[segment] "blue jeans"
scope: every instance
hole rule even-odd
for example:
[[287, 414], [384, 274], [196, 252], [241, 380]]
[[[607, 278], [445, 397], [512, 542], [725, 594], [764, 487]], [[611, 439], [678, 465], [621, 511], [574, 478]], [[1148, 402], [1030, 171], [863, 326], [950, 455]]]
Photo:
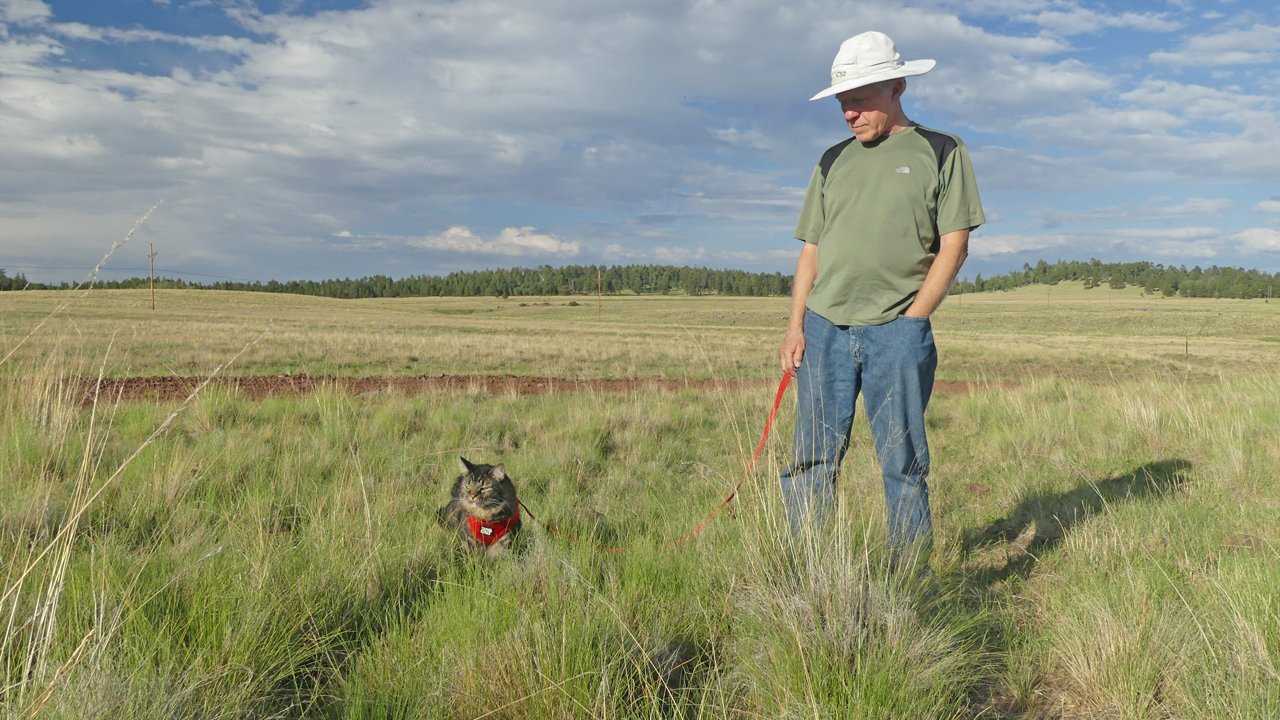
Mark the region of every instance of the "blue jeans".
[[838, 326], [809, 310], [804, 319], [805, 351], [796, 375], [798, 402], [793, 446], [794, 462], [780, 475], [783, 497], [791, 529], [798, 532], [806, 523], [820, 523], [835, 503], [835, 481], [849, 441], [857, 395], [863, 395], [885, 489], [890, 547], [898, 551], [918, 543], [929, 544], [932, 533], [927, 481], [930, 460], [923, 417], [931, 393], [937, 359], [929, 318], [900, 317], [880, 326]]

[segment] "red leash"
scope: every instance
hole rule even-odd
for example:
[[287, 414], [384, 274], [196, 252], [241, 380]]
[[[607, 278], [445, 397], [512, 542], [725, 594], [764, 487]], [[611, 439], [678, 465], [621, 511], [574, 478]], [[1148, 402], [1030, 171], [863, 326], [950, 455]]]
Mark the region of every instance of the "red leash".
[[[789, 373], [783, 376], [779, 384], [773, 406], [767, 420], [761, 440], [743, 475], [727, 498], [701, 523], [690, 532], [679, 538], [655, 547], [655, 550], [664, 550], [683, 543], [700, 533], [711, 520], [715, 518], [724, 507], [735, 498], [739, 490], [748, 477], [755, 463], [765, 446], [786, 390], [793, 376]], [[580, 539], [557, 529], [549, 523], [542, 523], [522, 502], [518, 502], [520, 506], [531, 519], [541, 524], [548, 532], [571, 542], [591, 545], [601, 552], [625, 552], [633, 549], [629, 547], [606, 547]]]

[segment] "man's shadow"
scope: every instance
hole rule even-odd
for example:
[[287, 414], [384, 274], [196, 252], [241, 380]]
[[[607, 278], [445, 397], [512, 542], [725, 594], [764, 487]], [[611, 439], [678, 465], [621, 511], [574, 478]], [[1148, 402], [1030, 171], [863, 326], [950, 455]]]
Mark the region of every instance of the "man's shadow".
[[1154, 499], [1173, 493], [1188, 477], [1193, 464], [1183, 459], [1169, 459], [1146, 464], [1129, 473], [1082, 485], [1065, 492], [1027, 495], [1004, 517], [985, 526], [964, 531], [961, 541], [961, 553], [963, 558], [992, 546], [1002, 546], [1008, 549], [1007, 561], [1003, 567], [984, 566], [969, 577], [976, 587], [984, 588], [1014, 577], [1027, 579], [1042, 555], [1060, 544], [1068, 531], [1078, 523], [1116, 505], [1144, 499]]

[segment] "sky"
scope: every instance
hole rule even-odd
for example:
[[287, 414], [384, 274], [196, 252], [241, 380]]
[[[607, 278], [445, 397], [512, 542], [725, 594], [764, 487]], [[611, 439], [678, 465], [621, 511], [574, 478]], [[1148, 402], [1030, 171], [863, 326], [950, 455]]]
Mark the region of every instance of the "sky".
[[830, 64], [842, 40], [869, 29], [888, 33], [904, 59], [936, 59], [937, 69], [909, 80], [904, 106], [912, 121], [961, 136], [971, 151], [988, 222], [974, 233], [963, 275], [1002, 273], [1045, 258], [1280, 269], [1280, 12], [1273, 0], [1154, 0], [1101, 3], [1054, 0], [797, 1], [637, 0], [0, 0], [0, 267], [36, 281], [78, 280], [157, 201], [165, 202], [101, 271], [104, 279], [146, 275], [148, 245], [155, 245], [157, 274], [199, 281], [401, 276], [514, 266], [657, 263], [792, 272], [801, 246], [792, 237], [805, 185], [824, 149], [850, 136], [835, 100], [807, 101], [829, 84]]

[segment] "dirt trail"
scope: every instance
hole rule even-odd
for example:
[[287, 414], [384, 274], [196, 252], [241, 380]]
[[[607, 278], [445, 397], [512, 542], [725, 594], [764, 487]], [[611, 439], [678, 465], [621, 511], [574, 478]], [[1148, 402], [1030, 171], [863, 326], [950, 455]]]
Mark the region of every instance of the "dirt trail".
[[[544, 377], [481, 375], [472, 376], [444, 375], [407, 377], [351, 377], [296, 375], [218, 377], [210, 385], [236, 390], [241, 397], [253, 400], [274, 396], [299, 396], [312, 393], [321, 388], [332, 388], [351, 395], [375, 394], [383, 392], [406, 393], [451, 390], [483, 390], [494, 395], [512, 393], [520, 395], [588, 391], [618, 393], [646, 389], [680, 390], [687, 389], [703, 390], [774, 386], [775, 380], [696, 380], [645, 378], [574, 380]], [[104, 379], [101, 390], [102, 397], [112, 399], [165, 401], [185, 398], [204, 378], [168, 376]], [[934, 392], [961, 394], [985, 388], [987, 384], [962, 382], [935, 382]], [[84, 403], [92, 403], [95, 379], [80, 379]]]

